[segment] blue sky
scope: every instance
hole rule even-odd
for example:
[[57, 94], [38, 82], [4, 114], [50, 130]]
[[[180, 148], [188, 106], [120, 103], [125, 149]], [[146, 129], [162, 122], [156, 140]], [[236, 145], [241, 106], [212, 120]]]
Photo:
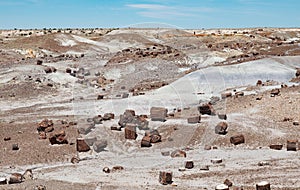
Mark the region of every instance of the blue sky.
[[124, 27], [133, 26], [147, 27], [166, 26], [182, 28], [230, 28], [253, 27], [300, 27], [300, 0], [125, 0], [121, 1], [113, 0], [0, 0], [0, 29], [19, 28], [64, 28], [69, 27], [73, 28], [94, 27]]

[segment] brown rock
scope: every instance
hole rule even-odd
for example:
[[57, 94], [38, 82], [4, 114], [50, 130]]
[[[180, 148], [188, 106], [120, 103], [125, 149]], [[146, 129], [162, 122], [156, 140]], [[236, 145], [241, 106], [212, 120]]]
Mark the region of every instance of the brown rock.
[[230, 139], [230, 143], [234, 144], [235, 145], [241, 144], [246, 142], [245, 141], [244, 135], [234, 135], [236, 136], [232, 136]]
[[71, 159], [71, 163], [74, 164], [79, 163], [80, 160], [79, 159], [77, 156], [73, 156]]
[[16, 144], [12, 144], [12, 150], [19, 150], [19, 146], [16, 142]]
[[181, 150], [176, 150], [172, 152], [171, 155], [172, 158], [177, 157], [186, 157], [186, 152]]
[[228, 186], [228, 187], [232, 187], [233, 185], [233, 184], [230, 180], [226, 179], [224, 182], [224, 184]]
[[87, 143], [86, 143], [84, 139], [77, 139], [76, 142], [76, 148], [78, 152], [86, 152], [90, 150], [90, 148]]
[[269, 149], [280, 150], [284, 147], [283, 146], [282, 144], [271, 144], [269, 147], [271, 148]]
[[159, 183], [161, 183], [163, 185], [171, 184], [172, 182], [172, 172], [164, 172], [160, 171], [159, 178]]
[[112, 113], [105, 113], [103, 117], [104, 122], [105, 120], [109, 120], [114, 119], [115, 115]]
[[189, 124], [193, 124], [200, 123], [201, 119], [201, 115], [197, 116], [189, 117], [187, 120], [187, 121]]
[[51, 135], [49, 139], [49, 140], [51, 144], [51, 145], [56, 144], [68, 144], [68, 139], [67, 141], [65, 130], [64, 132], [63, 130], [59, 132]]
[[202, 104], [202, 105], [198, 107], [198, 109], [201, 114], [214, 115], [215, 115], [215, 111], [213, 107], [210, 103], [206, 103], [208, 104]]
[[221, 98], [224, 99], [225, 99], [232, 96], [232, 93], [230, 92], [223, 92], [225, 93], [221, 93]]
[[151, 147], [152, 146], [151, 143], [151, 137], [149, 136], [144, 136], [141, 142], [141, 147]]
[[113, 166], [112, 171], [113, 172], [124, 170], [124, 167], [122, 166]]
[[261, 80], [258, 80], [256, 84], [256, 86], [261, 86], [263, 84]]
[[236, 92], [235, 95], [235, 97], [239, 97], [244, 96], [244, 92], [240, 91], [241, 92]]
[[37, 60], [37, 65], [42, 65], [43, 61], [41, 60]]
[[287, 151], [297, 151], [297, 146], [298, 140], [287, 140]]
[[4, 137], [4, 141], [8, 141], [11, 140], [11, 137]]
[[46, 186], [42, 185], [38, 185], [33, 189], [36, 190], [46, 190]]
[[222, 120], [227, 120], [227, 115], [223, 113], [218, 113], [218, 118]]
[[207, 145], [205, 145], [204, 148], [204, 150], [211, 150], [212, 149], [211, 146]]
[[295, 74], [296, 77], [300, 77], [300, 68], [298, 68]]
[[112, 127], [111, 125], [111, 130], [121, 131], [121, 126], [117, 125], [113, 125]]
[[223, 160], [221, 159], [213, 159], [212, 158], [211, 163], [215, 164], [219, 164], [223, 162]]
[[279, 95], [280, 91], [279, 89], [272, 89], [270, 93], [272, 97], [273, 96]]
[[44, 131], [49, 127], [53, 127], [53, 121], [51, 120], [46, 119], [42, 120], [39, 124], [38, 122], [37, 130], [40, 131]]
[[44, 140], [42, 139], [47, 139], [47, 135], [46, 132], [42, 131], [40, 132], [39, 133], [39, 139]]
[[220, 122], [220, 124], [219, 122], [215, 128], [215, 133], [217, 134], [226, 135], [227, 133], [228, 124], [225, 122]]
[[136, 125], [134, 124], [126, 124], [125, 131], [125, 139], [130, 139], [135, 140], [137, 137], [136, 129]]
[[9, 179], [9, 184], [21, 183], [23, 181], [23, 177], [22, 174], [17, 173], [13, 173], [13, 175], [12, 173]]
[[162, 122], [166, 121], [167, 114], [168, 110], [165, 108], [161, 107], [152, 107], [150, 110], [150, 117], [152, 121], [162, 121]]
[[192, 161], [186, 161], [185, 164], [185, 168], [190, 169], [194, 168], [194, 162]]

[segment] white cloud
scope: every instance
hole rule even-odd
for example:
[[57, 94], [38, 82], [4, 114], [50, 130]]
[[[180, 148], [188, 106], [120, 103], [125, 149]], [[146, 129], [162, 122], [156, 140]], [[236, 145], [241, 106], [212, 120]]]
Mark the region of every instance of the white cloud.
[[196, 16], [202, 13], [213, 12], [214, 10], [213, 8], [205, 7], [194, 7], [174, 6], [167, 6], [159, 4], [128, 4], [125, 6], [132, 8], [140, 10], [140, 11], [136, 12], [143, 17], [156, 18], [164, 18], [183, 17], [191, 17]]
[[162, 10], [169, 9], [170, 7], [162, 5], [156, 4], [127, 4], [129, 5], [125, 5], [128, 7], [141, 9], [156, 10]]

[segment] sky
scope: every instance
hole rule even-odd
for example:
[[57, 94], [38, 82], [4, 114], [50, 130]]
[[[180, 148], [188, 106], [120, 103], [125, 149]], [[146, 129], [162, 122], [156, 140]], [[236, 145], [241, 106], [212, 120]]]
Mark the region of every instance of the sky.
[[49, 28], [113, 28], [136, 27], [166, 27], [190, 29], [213, 28], [238, 28], [261, 27], [300, 27], [300, 0], [119, 0], [121, 1], [113, 0], [0, 0], [0, 29], [12, 29], [16, 28], [20, 29]]

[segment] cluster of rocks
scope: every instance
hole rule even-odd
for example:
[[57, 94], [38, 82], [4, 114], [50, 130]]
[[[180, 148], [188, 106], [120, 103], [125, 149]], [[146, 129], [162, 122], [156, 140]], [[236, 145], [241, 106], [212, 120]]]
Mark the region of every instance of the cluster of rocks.
[[129, 92], [133, 93], [133, 96], [144, 95], [144, 93], [142, 92], [147, 91], [157, 89], [162, 87], [168, 85], [168, 83], [164, 81], [145, 81], [143, 82], [139, 84], [138, 84], [132, 88], [129, 89]]
[[10, 184], [14, 184], [21, 183], [25, 181], [33, 180], [33, 173], [31, 169], [27, 169], [23, 174], [19, 173], [12, 173], [10, 176], [6, 177], [0, 177], [0, 185]]
[[[37, 130], [39, 135], [39, 139], [47, 139], [48, 135], [49, 136], [49, 140], [51, 144], [51, 145], [58, 144], [68, 144], [67, 135], [66, 137], [66, 132], [63, 130], [57, 132], [53, 132], [54, 130], [54, 125], [53, 121], [48, 119], [44, 119], [44, 120], [37, 124]], [[74, 125], [76, 123], [72, 122], [68, 123], [66, 121], [62, 121], [62, 123], [70, 125]]]
[[154, 44], [151, 46], [149, 46], [145, 48], [128, 48], [123, 50], [119, 52], [107, 62], [107, 65], [112, 65], [117, 64], [124, 63], [128, 61], [136, 61], [140, 59], [158, 58], [168, 60], [175, 60], [177, 61], [183, 59], [185, 56], [182, 52], [169, 46], [158, 44]]

